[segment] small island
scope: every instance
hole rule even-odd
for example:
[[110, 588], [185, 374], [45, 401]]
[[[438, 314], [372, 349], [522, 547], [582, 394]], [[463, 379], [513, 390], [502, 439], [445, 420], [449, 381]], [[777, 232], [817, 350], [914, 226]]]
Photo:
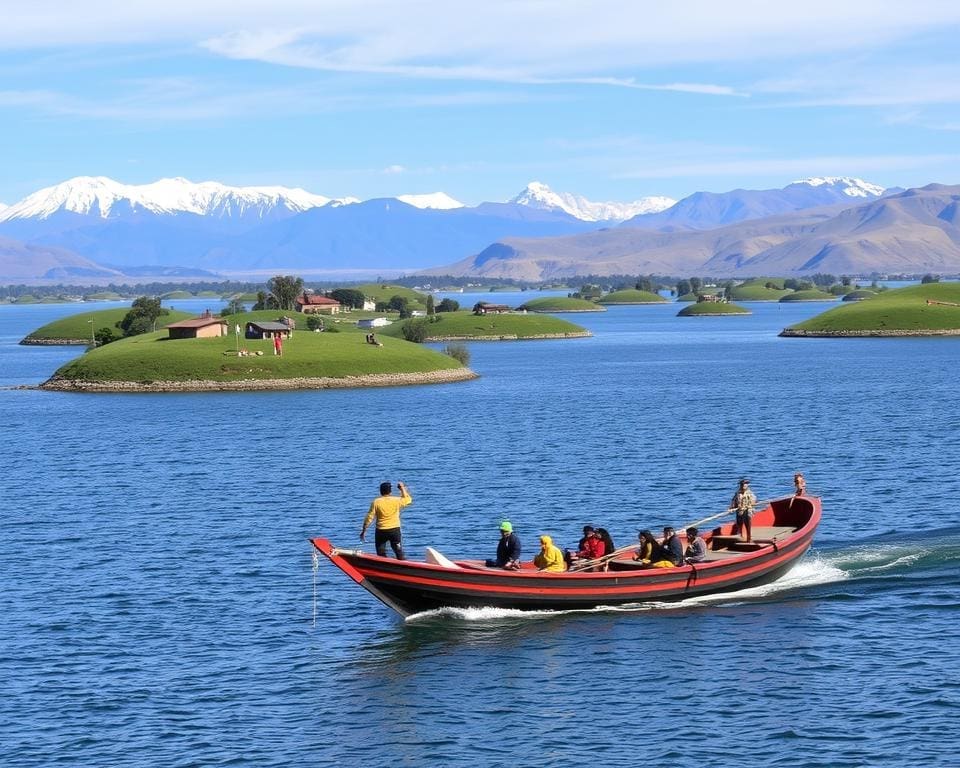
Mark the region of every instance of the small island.
[[677, 313], [677, 317], [704, 317], [727, 316], [740, 316], [753, 314], [750, 310], [733, 303], [714, 301], [702, 301], [697, 303], [686, 306]]
[[[103, 328], [114, 329], [130, 310], [130, 305], [71, 315], [49, 323], [33, 331], [18, 343], [25, 345], [88, 345], [92, 344], [94, 334]], [[168, 310], [168, 314], [162, 315], [158, 320], [157, 329], [192, 316], [188, 313], [176, 310]]]
[[567, 297], [544, 297], [529, 301], [520, 306], [517, 310], [525, 310], [531, 312], [554, 313], [595, 312], [601, 312], [606, 311], [605, 307], [601, 306], [594, 302], [586, 299]]
[[[274, 309], [220, 317], [206, 316], [176, 324], [173, 328], [127, 337], [92, 350], [59, 368], [41, 389], [82, 392], [170, 392], [282, 390], [388, 386], [466, 381], [477, 375], [452, 357], [398, 338], [371, 339], [351, 322], [326, 319], [324, 332], [307, 331], [303, 315], [288, 313], [295, 327], [290, 327]], [[216, 334], [204, 338], [201, 333]]]
[[922, 336], [960, 336], [960, 283], [949, 283], [931, 283], [885, 291], [866, 301], [852, 302], [829, 310], [815, 317], [785, 329], [779, 335], [786, 337], [899, 337]]
[[633, 289], [626, 289], [622, 290], [614, 291], [603, 296], [598, 300], [598, 304], [607, 305], [658, 304], [668, 303], [668, 299], [655, 293], [648, 291]]
[[419, 342], [446, 341], [488, 341], [554, 339], [590, 337], [590, 332], [579, 326], [562, 319], [542, 314], [522, 314], [506, 311], [498, 313], [477, 314], [469, 311], [441, 312], [429, 317], [409, 319], [392, 324], [378, 332], [383, 336], [404, 338]]
[[781, 297], [779, 301], [783, 303], [798, 302], [809, 302], [836, 301], [839, 297], [836, 295], [815, 289], [801, 290], [791, 292]]

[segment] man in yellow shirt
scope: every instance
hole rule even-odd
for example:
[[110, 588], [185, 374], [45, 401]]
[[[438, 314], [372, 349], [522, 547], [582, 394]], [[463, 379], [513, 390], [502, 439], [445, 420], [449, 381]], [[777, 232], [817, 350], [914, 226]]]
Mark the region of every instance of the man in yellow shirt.
[[399, 497], [392, 495], [392, 486], [390, 482], [384, 482], [380, 484], [380, 494], [371, 504], [360, 533], [360, 541], [365, 541], [366, 529], [376, 517], [375, 543], [377, 555], [386, 557], [386, 546], [389, 541], [397, 560], [405, 560], [402, 544], [400, 513], [402, 508], [412, 503], [412, 498], [403, 482], [398, 481], [397, 486], [400, 493]]

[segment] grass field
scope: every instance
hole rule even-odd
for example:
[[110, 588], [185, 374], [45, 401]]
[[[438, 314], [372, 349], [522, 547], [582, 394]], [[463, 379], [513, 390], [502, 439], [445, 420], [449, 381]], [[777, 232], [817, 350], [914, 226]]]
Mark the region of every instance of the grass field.
[[[733, 301], [779, 301], [785, 296], [793, 293], [793, 291], [780, 288], [766, 288], [765, 282], [772, 282], [776, 283], [778, 281], [768, 279], [761, 282], [755, 281], [750, 281], [741, 285], [732, 287], [730, 295]], [[782, 286], [782, 279], [778, 283]]]
[[658, 303], [666, 303], [668, 300], [661, 296], [650, 292], [631, 289], [610, 292], [598, 300], [600, 304], [635, 304]]
[[[367, 344], [363, 333], [318, 333], [297, 329], [290, 340], [284, 341], [282, 357], [273, 355], [273, 341], [239, 339], [239, 347], [250, 352], [251, 356], [237, 357], [238, 340], [234, 334], [219, 338], [171, 340], [161, 331], [121, 340], [88, 352], [58, 370], [55, 376], [86, 381], [151, 382], [160, 381], [235, 381], [240, 380], [330, 377], [339, 378], [376, 374], [418, 373], [462, 367], [456, 360], [424, 346], [393, 338], [384, 338], [380, 347]], [[242, 325], [251, 315], [238, 315], [230, 318]]]
[[927, 305], [927, 299], [960, 304], [960, 283], [932, 283], [887, 291], [867, 301], [848, 303], [830, 310], [789, 328], [812, 332], [875, 331], [876, 332], [897, 331], [951, 330], [960, 329], [960, 306], [938, 305]]
[[716, 315], [747, 315], [752, 314], [750, 310], [732, 303], [706, 302], [702, 302], [689, 305], [678, 312], [677, 317], [684, 317], [707, 316]]
[[[452, 313], [441, 313], [435, 316], [440, 319], [435, 322], [428, 322], [428, 340], [455, 337], [459, 338], [494, 339], [501, 337], [514, 337], [518, 339], [586, 333], [585, 329], [568, 321], [548, 315], [532, 314], [510, 314], [478, 316], [469, 311], [459, 311]], [[403, 337], [403, 325], [423, 319], [414, 319], [400, 322], [376, 331], [377, 336]]]
[[[130, 311], [130, 305], [76, 314], [58, 320], [45, 325], [28, 334], [26, 340], [36, 339], [48, 341], [67, 340], [89, 340], [91, 336], [91, 324], [94, 332], [106, 326], [116, 333], [122, 333], [114, 326]], [[169, 314], [158, 319], [157, 326], [159, 328], [173, 322], [193, 317], [192, 314], [176, 310], [169, 310]]]
[[564, 297], [544, 297], [525, 302], [519, 309], [526, 309], [532, 312], [558, 312], [605, 311], [605, 308], [589, 300]]
[[411, 309], [426, 309], [426, 295], [406, 287], [393, 285], [372, 283], [359, 285], [350, 287], [362, 292], [366, 298], [379, 302], [387, 302], [394, 296], [400, 296], [408, 299]]

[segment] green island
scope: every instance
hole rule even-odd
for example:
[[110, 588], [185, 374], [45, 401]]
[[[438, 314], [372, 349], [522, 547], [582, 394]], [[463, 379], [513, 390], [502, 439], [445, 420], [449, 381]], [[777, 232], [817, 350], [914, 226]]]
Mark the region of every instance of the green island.
[[[351, 324], [329, 325], [341, 332], [313, 332], [306, 329], [301, 315], [293, 315], [298, 327], [283, 344], [281, 357], [274, 354], [274, 340], [238, 338], [233, 332], [221, 337], [170, 339], [164, 330], [125, 338], [89, 351], [61, 367], [40, 388], [60, 391], [109, 392], [247, 391], [368, 387], [453, 382], [476, 378], [476, 374], [453, 358], [429, 348], [397, 338], [384, 338], [377, 344], [368, 343], [366, 335]], [[230, 331], [237, 323], [244, 329], [249, 321], [276, 321], [283, 312], [268, 310], [228, 316]]]
[[754, 302], [767, 301], [774, 302], [782, 300], [786, 296], [791, 294], [795, 291], [784, 287], [784, 278], [776, 278], [762, 277], [749, 280], [739, 285], [733, 286], [730, 290], [730, 299], [734, 301], [750, 301]]
[[847, 293], [843, 296], [842, 300], [846, 302], [851, 302], [862, 301], [874, 298], [879, 294], [875, 291], [866, 289], [856, 289]]
[[397, 285], [370, 283], [352, 286], [352, 289], [362, 292], [365, 297], [377, 303], [385, 303], [395, 296], [407, 299], [410, 309], [426, 309], [426, 295], [412, 289]]
[[566, 297], [546, 297], [531, 300], [521, 305], [518, 309], [533, 312], [555, 313], [570, 312], [599, 312], [606, 311], [605, 307], [601, 306], [591, 300]]
[[[49, 323], [33, 331], [19, 342], [25, 345], [86, 345], [91, 343], [91, 334], [105, 327], [115, 329], [117, 323], [121, 321], [130, 310], [130, 305], [71, 315]], [[191, 318], [191, 314], [177, 310], [169, 310], [169, 314], [162, 316], [158, 321], [158, 329], [170, 323]]]
[[745, 308], [735, 304], [727, 302], [700, 302], [686, 306], [677, 313], [677, 317], [696, 317], [719, 316], [750, 315], [752, 312]]
[[612, 292], [605, 295], [598, 300], [598, 303], [603, 305], [620, 304], [649, 304], [668, 303], [668, 300], [658, 294], [652, 292], [633, 289], [625, 289]]
[[422, 331], [420, 341], [487, 340], [521, 340], [587, 337], [591, 335], [586, 329], [562, 319], [542, 314], [519, 314], [513, 313], [476, 315], [469, 311], [441, 312], [429, 318], [414, 318], [394, 323], [377, 331], [377, 335], [403, 338], [414, 336], [413, 330]]
[[784, 329], [779, 336], [792, 337], [892, 337], [915, 336], [949, 336], [960, 335], [960, 283], [929, 283], [886, 291], [866, 301], [853, 302], [834, 308], [803, 322]]
[[790, 302], [817, 301], [836, 301], [839, 297], [836, 295], [815, 289], [801, 290], [789, 292], [778, 300], [785, 303]]

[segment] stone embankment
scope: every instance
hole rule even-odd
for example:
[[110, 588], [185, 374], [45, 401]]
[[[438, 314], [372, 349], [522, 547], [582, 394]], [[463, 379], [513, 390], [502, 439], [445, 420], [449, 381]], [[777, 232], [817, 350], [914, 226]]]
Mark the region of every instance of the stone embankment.
[[33, 338], [28, 336], [22, 339], [18, 344], [25, 345], [72, 345], [89, 346], [91, 342], [90, 338], [84, 339], [77, 339], [55, 338], [50, 339], [40, 338]]
[[780, 337], [834, 338], [847, 338], [866, 337], [870, 338], [885, 337], [895, 338], [900, 337], [960, 336], [960, 329], [941, 329], [887, 330], [855, 330], [817, 331], [787, 328], [781, 331], [779, 335]]
[[580, 338], [589, 337], [593, 334], [587, 330], [583, 332], [577, 332], [546, 334], [528, 335], [520, 337], [516, 334], [494, 335], [477, 336], [473, 335], [430, 336], [424, 340], [427, 342], [468, 341], [485, 341], [528, 340], [551, 339]]
[[466, 367], [418, 373], [375, 374], [337, 378], [329, 377], [279, 379], [254, 379], [227, 381], [214, 381], [208, 380], [133, 382], [121, 381], [86, 381], [54, 377], [40, 385], [39, 389], [72, 392], [115, 393], [153, 393], [251, 391], [304, 390], [401, 386], [458, 382], [478, 378], [477, 374]]

